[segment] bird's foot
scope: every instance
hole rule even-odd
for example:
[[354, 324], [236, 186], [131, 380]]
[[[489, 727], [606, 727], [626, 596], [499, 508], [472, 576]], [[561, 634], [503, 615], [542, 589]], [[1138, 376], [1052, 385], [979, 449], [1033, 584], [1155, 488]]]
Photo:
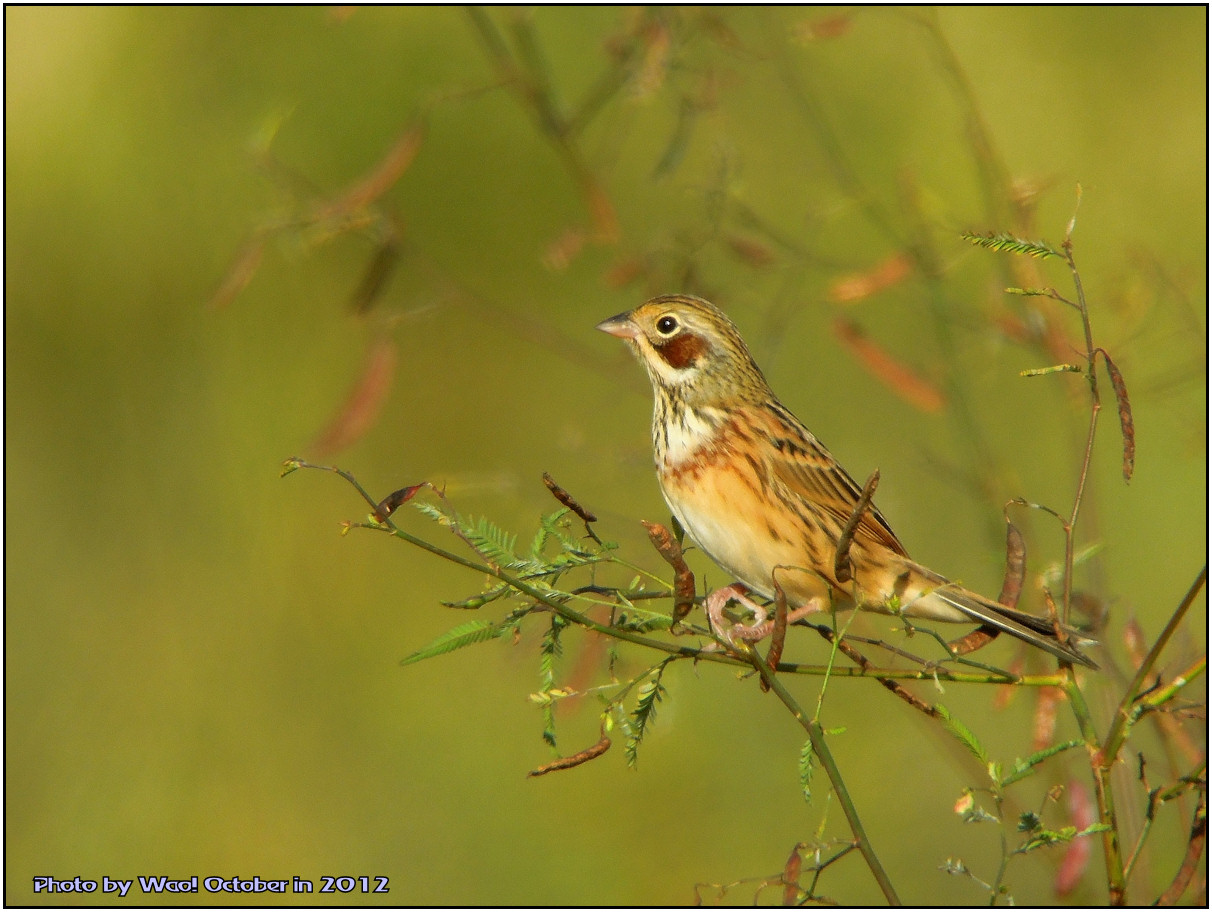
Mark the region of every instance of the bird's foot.
[[[775, 625], [776, 620], [772, 618], [759, 623], [748, 626], [734, 627], [730, 632], [734, 638], [748, 642], [760, 641], [771, 634]], [[821, 611], [823, 607], [818, 599], [813, 599], [804, 605], [787, 613], [786, 623], [790, 625], [803, 618]]]
[[743, 584], [738, 582], [713, 591], [706, 597], [705, 608], [711, 628], [715, 635], [728, 643], [733, 643], [732, 631], [751, 629], [745, 625], [734, 625], [724, 616], [724, 610], [730, 602], [734, 601], [754, 612], [756, 626], [766, 623], [768, 615], [767, 609], [749, 598], [751, 590]]
[[[774, 629], [775, 619], [771, 618], [768, 608], [758, 604], [750, 598], [751, 590], [742, 583], [734, 583], [708, 594], [705, 605], [711, 628], [716, 635], [729, 644], [739, 641], [751, 643], [759, 641], [769, 636]], [[755, 619], [751, 624], [731, 624], [723, 613], [725, 608], [732, 600], [752, 611]], [[818, 612], [824, 607], [818, 599], [812, 599], [808, 603], [789, 612], [787, 618], [788, 624]]]

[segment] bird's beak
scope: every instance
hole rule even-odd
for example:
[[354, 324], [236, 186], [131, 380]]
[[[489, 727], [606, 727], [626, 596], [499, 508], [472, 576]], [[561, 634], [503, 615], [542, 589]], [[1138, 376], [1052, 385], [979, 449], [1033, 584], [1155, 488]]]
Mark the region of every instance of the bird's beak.
[[610, 318], [598, 324], [596, 329], [625, 340], [635, 339], [640, 333], [639, 327], [632, 321], [629, 311]]

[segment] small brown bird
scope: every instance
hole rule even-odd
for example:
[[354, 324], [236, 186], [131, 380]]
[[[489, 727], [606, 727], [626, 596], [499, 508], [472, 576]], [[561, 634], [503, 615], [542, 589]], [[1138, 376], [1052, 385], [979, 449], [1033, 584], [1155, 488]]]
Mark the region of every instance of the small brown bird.
[[[848, 552], [854, 579], [846, 583], [835, 578], [835, 558], [842, 531], [855, 512], [862, 490], [811, 432], [777, 400], [732, 321], [711, 303], [689, 295], [664, 295], [599, 324], [598, 329], [625, 340], [647, 370], [655, 395], [652, 431], [657, 476], [667, 504], [683, 528], [714, 561], [739, 582], [707, 596], [709, 621], [718, 635], [753, 640], [767, 636], [772, 626], [763, 607], [746, 597], [749, 592], [773, 599], [776, 579], [788, 602], [790, 621], [821, 610], [853, 608], [947, 622], [973, 622], [1009, 633], [1068, 662], [1098, 667], [1075, 647], [1093, 642], [1066, 628], [1070, 643], [1061, 643], [1050, 620], [1007, 607], [966, 589], [910, 559], [891, 527], [872, 503], [860, 517]], [[757, 624], [727, 629], [722, 609], [733, 599], [756, 611]]]

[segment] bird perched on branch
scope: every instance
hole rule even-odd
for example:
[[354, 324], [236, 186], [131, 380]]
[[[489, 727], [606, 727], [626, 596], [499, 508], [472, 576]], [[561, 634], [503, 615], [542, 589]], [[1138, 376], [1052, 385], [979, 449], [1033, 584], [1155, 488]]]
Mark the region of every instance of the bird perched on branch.
[[[701, 549], [738, 582], [710, 594], [705, 602], [713, 631], [727, 639], [761, 640], [773, 627], [765, 609], [748, 596], [787, 599], [789, 622], [823, 610], [853, 608], [939, 621], [975, 622], [992, 631], [1004, 631], [1067, 662], [1098, 667], [1076, 647], [1092, 642], [1071, 629], [1058, 630], [1051, 620], [1010, 608], [962, 587], [912, 560], [879, 510], [864, 500], [863, 491], [810, 431], [777, 400], [732, 321], [710, 302], [688, 295], [664, 295], [598, 324], [598, 329], [624, 340], [647, 370], [655, 396], [652, 430], [657, 476], [666, 501], [676, 519]], [[757, 623], [728, 628], [723, 609], [733, 599], [755, 611]], [[851, 535], [839, 561], [839, 544], [849, 527]]]

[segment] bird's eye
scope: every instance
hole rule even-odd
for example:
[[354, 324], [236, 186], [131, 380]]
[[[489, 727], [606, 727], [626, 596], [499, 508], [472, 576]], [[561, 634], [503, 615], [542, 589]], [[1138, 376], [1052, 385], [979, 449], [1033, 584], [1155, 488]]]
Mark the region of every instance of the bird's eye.
[[672, 335], [679, 327], [678, 319], [671, 315], [666, 315], [657, 320], [656, 327], [658, 332], [665, 336]]

